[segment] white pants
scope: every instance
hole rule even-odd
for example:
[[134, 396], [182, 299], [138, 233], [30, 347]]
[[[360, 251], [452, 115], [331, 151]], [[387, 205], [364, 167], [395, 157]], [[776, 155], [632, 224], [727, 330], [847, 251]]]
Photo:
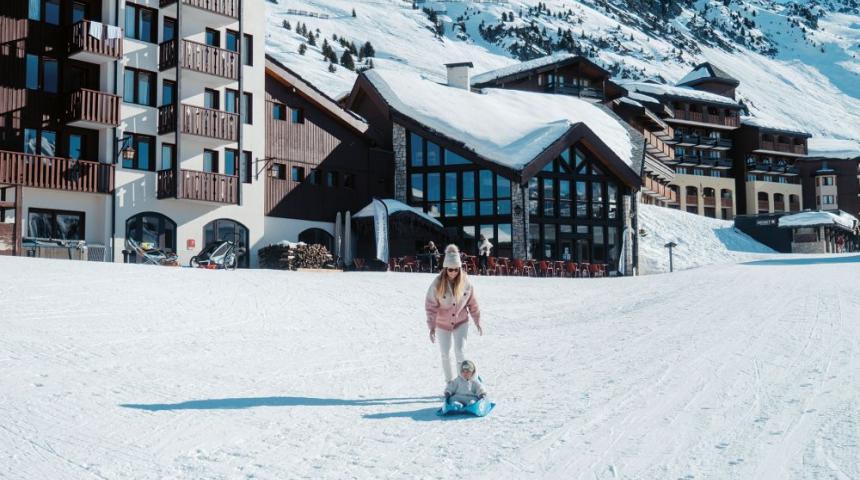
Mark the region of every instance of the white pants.
[[468, 328], [468, 322], [465, 322], [452, 331], [437, 329], [437, 336], [438, 342], [441, 352], [441, 360], [446, 383], [451, 381], [454, 377], [450, 361], [450, 351], [453, 339], [454, 352], [457, 363], [457, 370], [459, 370], [459, 366], [464, 360], [464, 345], [467, 338]]

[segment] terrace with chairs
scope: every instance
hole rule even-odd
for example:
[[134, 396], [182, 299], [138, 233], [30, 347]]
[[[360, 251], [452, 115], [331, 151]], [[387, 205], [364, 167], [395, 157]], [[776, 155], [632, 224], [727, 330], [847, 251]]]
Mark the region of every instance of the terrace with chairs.
[[[515, 259], [504, 257], [488, 257], [487, 268], [485, 272], [480, 269], [478, 256], [461, 254], [463, 269], [470, 275], [506, 276], [543, 277], [576, 278], [601, 277], [609, 276], [609, 264], [601, 263], [590, 263], [560, 260], [533, 260]], [[429, 257], [425, 254], [411, 256], [393, 257], [388, 260], [388, 271], [395, 272], [426, 273], [438, 273], [441, 269], [442, 256], [438, 255], [433, 265], [437, 267], [431, 271]], [[356, 269], [361, 270], [366, 262], [362, 259], [355, 259]]]

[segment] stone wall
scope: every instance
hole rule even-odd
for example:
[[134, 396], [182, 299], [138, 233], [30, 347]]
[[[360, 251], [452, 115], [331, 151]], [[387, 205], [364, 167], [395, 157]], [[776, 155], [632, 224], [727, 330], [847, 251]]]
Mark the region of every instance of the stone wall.
[[394, 122], [393, 127], [393, 144], [395, 168], [394, 173], [394, 195], [395, 199], [403, 203], [407, 203], [407, 144], [406, 128]]

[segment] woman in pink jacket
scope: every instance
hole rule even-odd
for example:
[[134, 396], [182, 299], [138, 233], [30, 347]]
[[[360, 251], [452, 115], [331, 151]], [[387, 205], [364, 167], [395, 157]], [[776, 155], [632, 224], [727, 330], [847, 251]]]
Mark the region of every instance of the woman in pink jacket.
[[456, 360], [458, 365], [464, 361], [463, 347], [467, 337], [469, 315], [473, 319], [479, 334], [483, 334], [480, 322], [480, 309], [472, 286], [468, 279], [466, 272], [462, 270], [462, 264], [457, 246], [452, 244], [446, 248], [442, 271], [434, 280], [426, 294], [425, 303], [430, 340], [435, 343], [438, 334], [443, 369], [446, 383], [454, 378], [449, 354], [453, 342]]

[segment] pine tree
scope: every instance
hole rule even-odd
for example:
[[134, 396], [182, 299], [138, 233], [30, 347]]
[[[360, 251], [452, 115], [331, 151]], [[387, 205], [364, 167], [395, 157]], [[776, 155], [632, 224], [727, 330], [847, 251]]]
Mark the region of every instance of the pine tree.
[[321, 50], [322, 55], [326, 58], [328, 58], [329, 54], [332, 50], [332, 49], [330, 45], [326, 39], [324, 39], [324, 41], [322, 45]]
[[313, 32], [309, 32], [308, 37], [308, 44], [311, 46], [316, 46], [316, 40], [314, 35]]
[[291, 30], [291, 24], [286, 20], [284, 20], [282, 26], [287, 30]]
[[375, 57], [375, 50], [371, 43], [367, 41], [362, 48], [360, 54], [363, 57]]
[[355, 71], [355, 66], [353, 58], [349, 50], [345, 50], [340, 60], [340, 64], [346, 68], [351, 71]]
[[329, 72], [334, 73], [335, 73], [337, 69], [334, 63], [330, 63], [329, 67], [328, 68]]
[[331, 48], [327, 56], [327, 60], [331, 63], [335, 63], [334, 64], [338, 63], [338, 58], [336, 52], [332, 49]]
[[304, 55], [306, 53], [307, 49], [307, 47], [305, 43], [301, 43], [299, 47], [298, 51], [300, 55]]

